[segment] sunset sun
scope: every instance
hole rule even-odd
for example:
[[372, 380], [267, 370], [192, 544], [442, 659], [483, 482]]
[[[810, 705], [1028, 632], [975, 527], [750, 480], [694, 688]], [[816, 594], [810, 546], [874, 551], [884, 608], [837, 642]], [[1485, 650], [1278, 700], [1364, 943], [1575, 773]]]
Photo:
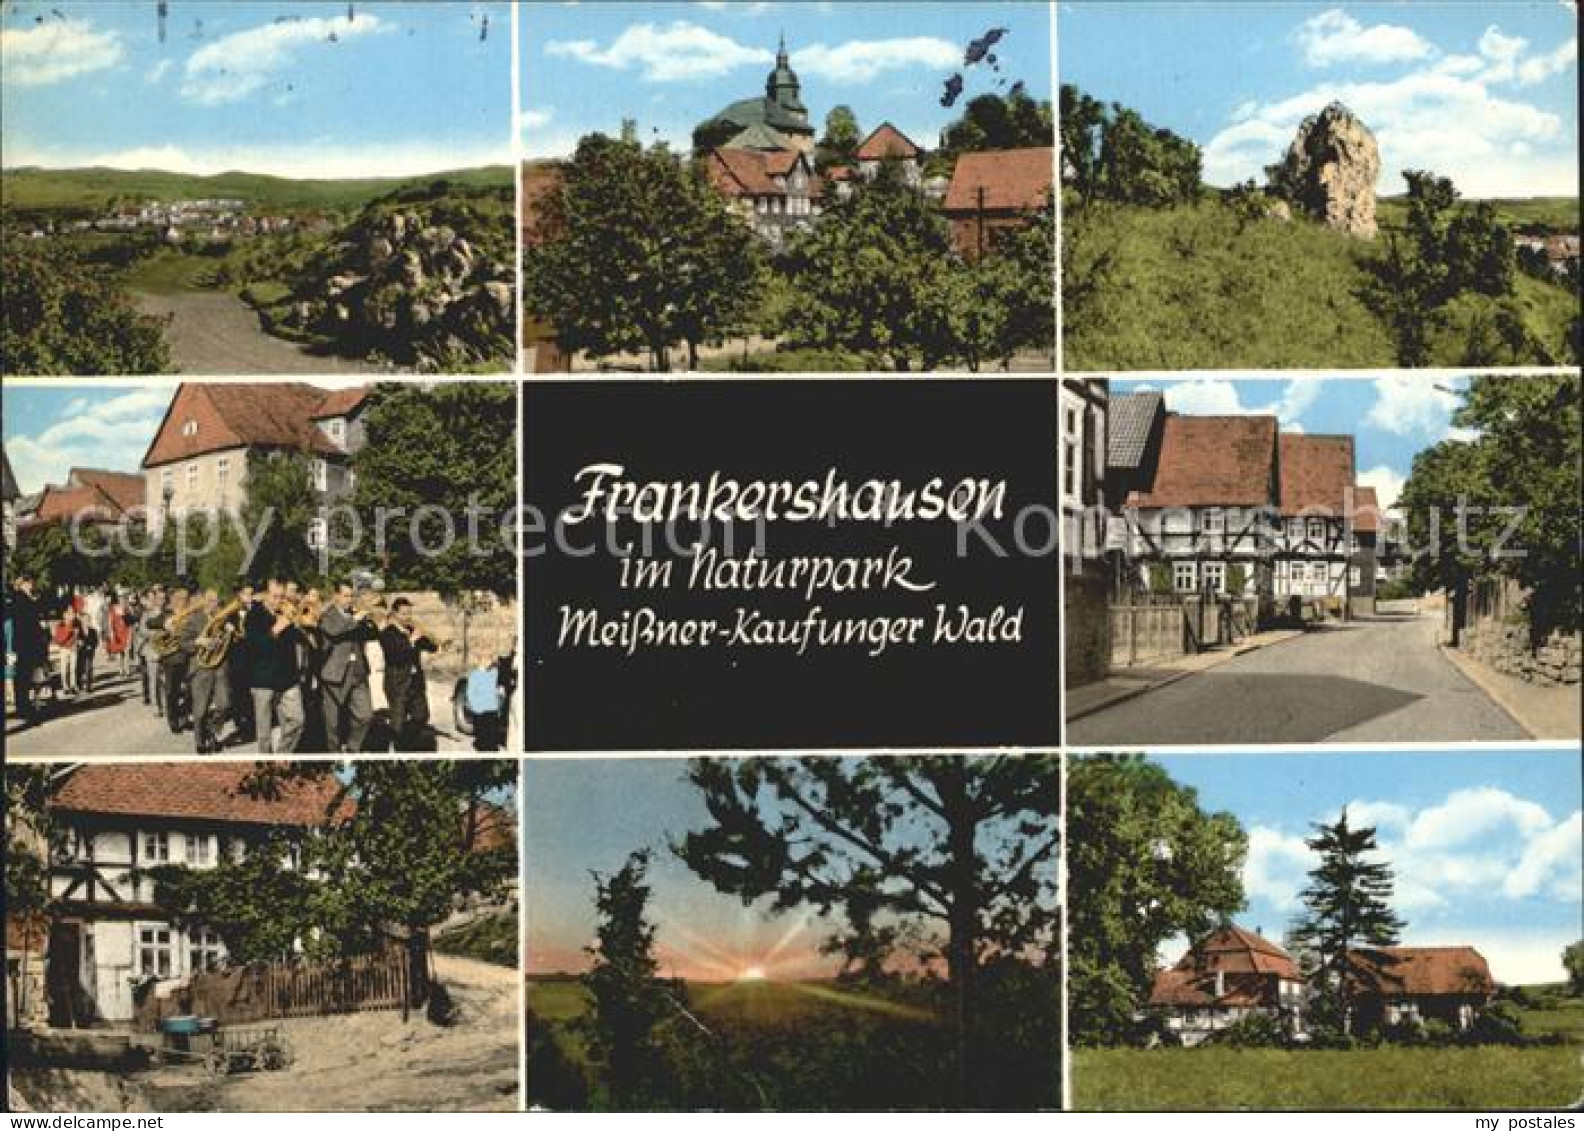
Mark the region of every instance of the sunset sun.
[[737, 980], [741, 982], [763, 981], [767, 977], [764, 970], [760, 965], [745, 967], [738, 975]]

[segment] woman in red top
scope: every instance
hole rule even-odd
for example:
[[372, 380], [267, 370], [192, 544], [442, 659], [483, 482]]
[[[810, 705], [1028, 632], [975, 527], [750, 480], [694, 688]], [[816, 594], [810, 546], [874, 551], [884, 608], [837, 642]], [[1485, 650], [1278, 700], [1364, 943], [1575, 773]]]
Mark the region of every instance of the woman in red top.
[[105, 647], [107, 652], [116, 662], [119, 675], [126, 678], [130, 673], [130, 655], [131, 627], [121, 602], [117, 600], [111, 603], [106, 616], [106, 634]]
[[73, 604], [68, 602], [53, 632], [52, 641], [57, 651], [57, 661], [62, 693], [75, 695], [78, 689], [77, 674], [77, 654], [81, 639], [81, 631]]

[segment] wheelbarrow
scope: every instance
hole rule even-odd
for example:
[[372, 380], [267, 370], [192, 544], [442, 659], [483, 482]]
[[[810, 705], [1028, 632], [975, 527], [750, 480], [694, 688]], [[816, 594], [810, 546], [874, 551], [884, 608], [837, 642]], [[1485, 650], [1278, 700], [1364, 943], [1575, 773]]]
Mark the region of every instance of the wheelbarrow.
[[209, 1070], [217, 1075], [256, 1071], [276, 1071], [288, 1067], [295, 1059], [289, 1043], [276, 1027], [250, 1027], [234, 1029], [216, 1029], [207, 1059]]

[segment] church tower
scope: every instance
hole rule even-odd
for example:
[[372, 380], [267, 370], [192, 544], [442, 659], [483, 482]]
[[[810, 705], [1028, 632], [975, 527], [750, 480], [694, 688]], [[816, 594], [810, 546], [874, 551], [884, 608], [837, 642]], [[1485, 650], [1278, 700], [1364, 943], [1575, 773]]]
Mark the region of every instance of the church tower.
[[800, 97], [800, 81], [791, 67], [783, 33], [779, 41], [775, 68], [766, 81], [766, 95], [768, 100], [802, 124], [808, 125], [808, 113]]

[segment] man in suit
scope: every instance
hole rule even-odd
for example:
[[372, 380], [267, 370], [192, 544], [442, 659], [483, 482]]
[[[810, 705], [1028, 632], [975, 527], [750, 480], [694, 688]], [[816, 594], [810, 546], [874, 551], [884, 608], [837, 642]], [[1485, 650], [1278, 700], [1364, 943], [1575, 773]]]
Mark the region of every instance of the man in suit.
[[378, 636], [384, 659], [383, 687], [388, 705], [394, 749], [399, 752], [415, 752], [423, 749], [423, 732], [430, 720], [426, 678], [422, 664], [422, 653], [438, 651], [438, 644], [420, 630], [414, 622], [411, 601], [399, 596], [392, 604], [390, 617]]
[[166, 632], [176, 632], [183, 643], [157, 661], [163, 690], [166, 719], [171, 733], [179, 733], [187, 725], [189, 704], [188, 675], [192, 657], [187, 638], [181, 635], [191, 629], [191, 621], [197, 618], [197, 612], [189, 607], [189, 595], [186, 589], [178, 586], [172, 590], [170, 607], [164, 623]]
[[224, 666], [207, 667], [197, 661], [199, 650], [219, 642], [219, 638], [233, 633], [233, 626], [228, 622], [218, 627], [212, 637], [206, 634], [208, 623], [220, 609], [218, 591], [207, 588], [200, 599], [200, 611], [185, 624], [183, 634], [184, 650], [189, 652], [190, 697], [196, 754], [214, 753], [220, 749], [218, 734], [230, 704], [230, 690]]
[[144, 668], [143, 703], [152, 706], [157, 714], [164, 715], [164, 690], [160, 680], [160, 667], [158, 657], [152, 645], [153, 637], [164, 628], [166, 618], [164, 590], [156, 586], [150, 589], [138, 626], [140, 645], [140, 655]]
[[[272, 579], [264, 589], [262, 598], [249, 607], [244, 620], [243, 637], [259, 754], [295, 753], [302, 735], [304, 723], [303, 703], [297, 666], [298, 628], [284, 607], [284, 584]], [[278, 741], [273, 735], [278, 724], [280, 731]]]
[[11, 628], [9, 665], [11, 669], [16, 708], [25, 726], [37, 723], [37, 709], [33, 695], [36, 672], [48, 659], [48, 638], [43, 625], [42, 609], [35, 595], [33, 578], [24, 575], [16, 578], [7, 608]]
[[336, 584], [332, 601], [319, 620], [322, 657], [319, 674], [326, 733], [326, 744], [328, 753], [357, 752], [361, 750], [372, 716], [372, 704], [368, 682], [369, 672], [363, 644], [376, 636], [367, 615], [354, 609], [354, 590], [349, 582]]

